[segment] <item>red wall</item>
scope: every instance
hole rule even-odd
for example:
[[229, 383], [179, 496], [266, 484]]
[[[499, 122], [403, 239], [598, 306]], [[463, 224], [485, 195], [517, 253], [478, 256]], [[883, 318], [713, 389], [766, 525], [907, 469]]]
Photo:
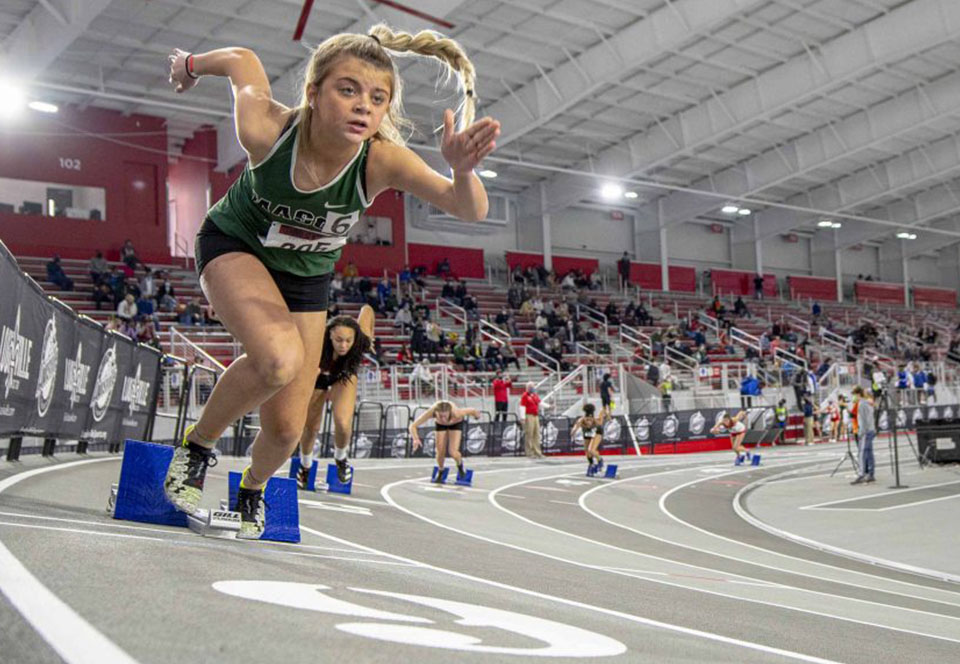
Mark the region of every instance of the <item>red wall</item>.
[[578, 257], [560, 256], [553, 256], [552, 259], [553, 268], [556, 274], [562, 277], [572, 270], [576, 269], [588, 276], [598, 269], [599, 263], [598, 259], [594, 259]]
[[857, 302], [877, 302], [904, 305], [905, 303], [904, 299], [905, 295], [903, 285], [897, 284], [868, 281], [855, 281], [854, 288]]
[[507, 251], [505, 257], [508, 268], [512, 270], [518, 266], [525, 269], [530, 266], [538, 267], [544, 264], [543, 254]]
[[957, 308], [957, 292], [951, 289], [947, 289], [923, 287], [913, 287], [913, 299], [914, 307], [927, 306], [934, 307], [949, 308], [953, 309]]
[[[712, 291], [715, 295], [719, 294], [750, 295], [754, 294], [754, 283], [753, 283], [756, 273], [730, 270], [712, 269], [711, 273]], [[776, 278], [770, 274], [765, 274], [764, 289], [764, 295], [775, 297], [777, 293]]]
[[438, 263], [444, 258], [448, 259], [453, 275], [466, 278], [484, 278], [485, 274], [484, 265], [484, 253], [482, 249], [470, 249], [433, 245], [410, 243], [408, 247], [409, 264], [413, 267], [424, 265], [427, 269], [429, 274], [434, 274]]
[[791, 299], [808, 298], [824, 301], [837, 301], [837, 281], [833, 279], [791, 275], [787, 277]]
[[381, 276], [386, 269], [389, 273], [397, 273], [405, 266], [405, 251], [406, 245], [403, 194], [392, 189], [378, 195], [366, 213], [371, 216], [390, 217], [392, 221], [393, 244], [389, 246], [369, 245], [349, 243], [343, 248], [341, 259], [334, 268], [340, 272], [351, 261], [355, 263], [361, 276]]
[[[643, 263], [631, 262], [630, 281], [645, 290], [662, 290], [662, 277], [660, 263]], [[669, 290], [680, 292], [696, 292], [696, 271], [694, 267], [676, 266], [668, 266]]]
[[[102, 221], [0, 213], [0, 236], [15, 254], [45, 256], [58, 253], [65, 257], [89, 258], [95, 249], [102, 249], [109, 258], [117, 258], [119, 249], [126, 239], [132, 239], [142, 260], [168, 262], [166, 197], [165, 184], [167, 177], [167, 138], [164, 119], [141, 115], [125, 116], [121, 113], [104, 109], [88, 108], [82, 111], [72, 106], [62, 106], [60, 112], [52, 116], [31, 112], [14, 125], [0, 126], [0, 177], [102, 188], [106, 190], [106, 214]], [[61, 168], [60, 158], [79, 160], [80, 170]], [[115, 134], [107, 140], [90, 134]], [[131, 136], [115, 136], [127, 132]]]

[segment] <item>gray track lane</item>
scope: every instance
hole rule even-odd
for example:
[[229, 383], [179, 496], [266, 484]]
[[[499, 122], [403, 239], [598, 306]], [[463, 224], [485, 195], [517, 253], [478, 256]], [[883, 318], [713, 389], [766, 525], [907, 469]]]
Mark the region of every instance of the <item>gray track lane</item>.
[[[234, 579], [324, 584], [337, 589], [337, 597], [383, 610], [410, 614], [409, 603], [362, 593], [350, 588], [406, 593], [469, 602], [573, 624], [622, 642], [628, 649], [618, 661], [788, 661], [782, 657], [687, 635], [450, 576], [307, 533], [303, 544], [347, 551], [204, 540], [179, 530], [125, 530], [102, 514], [104, 488], [114, 481], [119, 465], [108, 462], [30, 478], [0, 495], [0, 511], [30, 514], [31, 518], [1, 517], [0, 538], [47, 586], [140, 661], [196, 660], [262, 661], [264, 657], [315, 661], [323, 653], [366, 661], [439, 661], [454, 654], [449, 650], [395, 644], [344, 632], [335, 625], [356, 620], [225, 595], [211, 588], [214, 582]], [[359, 469], [353, 502], [320, 495], [304, 497], [319, 503], [356, 507], [353, 513], [306, 509], [302, 523], [324, 534], [415, 560], [461, 570], [478, 577], [634, 615], [841, 661], [952, 661], [957, 645], [821, 618], [580, 567], [450, 532], [381, 503], [379, 487], [422, 475], [426, 467], [403, 464], [397, 469]], [[450, 527], [470, 526], [491, 534], [530, 529], [488, 505], [486, 488], [563, 472], [565, 468], [509, 461], [478, 472], [477, 491], [434, 492], [414, 481], [394, 487], [389, 495]], [[623, 544], [624, 530], [593, 530], [599, 522], [585, 517], [565, 492], [526, 490], [525, 500], [511, 499], [526, 513], [541, 520], [578, 512], [560, 525]], [[434, 627], [482, 638], [484, 643], [531, 648], [532, 640], [495, 629], [458, 626], [447, 613], [418, 607], [411, 613], [436, 620]], [[502, 661], [519, 657], [457, 653], [458, 660]], [[218, 468], [209, 488], [214, 493], [228, 468]], [[569, 557], [588, 556], [590, 550], [571, 543]], [[35, 515], [92, 522], [41, 521]], [[196, 627], [197, 616], [217, 616], [215, 620]], [[480, 522], [464, 524], [474, 513], [483, 514]], [[662, 472], [664, 466], [624, 472]], [[39, 530], [37, 526], [93, 531]], [[132, 534], [150, 539], [122, 538], [116, 534]]]

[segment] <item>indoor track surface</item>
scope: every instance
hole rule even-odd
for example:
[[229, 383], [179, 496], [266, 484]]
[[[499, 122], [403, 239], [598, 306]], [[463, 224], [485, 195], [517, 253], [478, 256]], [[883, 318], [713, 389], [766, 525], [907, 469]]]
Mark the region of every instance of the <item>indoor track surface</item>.
[[[300, 492], [301, 544], [253, 543], [200, 537], [188, 530], [117, 521], [105, 513], [108, 491], [119, 475], [120, 456], [27, 460], [0, 466], [0, 662], [444, 662], [506, 662], [548, 658], [558, 661], [663, 662], [960, 662], [960, 570], [934, 534], [928, 547], [923, 533], [954, 526], [960, 483], [956, 467], [923, 469], [904, 465], [910, 491], [892, 492], [885, 458], [878, 459], [882, 477], [875, 485], [851, 487], [849, 467], [828, 478], [842, 451], [836, 446], [767, 451], [760, 467], [733, 467], [730, 453], [616, 459], [618, 479], [587, 479], [580, 457], [534, 462], [521, 458], [473, 459], [474, 487], [429, 485], [430, 464], [411, 460], [358, 460], [353, 496]], [[241, 468], [244, 460], [223, 457], [208, 475], [205, 504], [213, 505], [226, 491], [226, 472]]]

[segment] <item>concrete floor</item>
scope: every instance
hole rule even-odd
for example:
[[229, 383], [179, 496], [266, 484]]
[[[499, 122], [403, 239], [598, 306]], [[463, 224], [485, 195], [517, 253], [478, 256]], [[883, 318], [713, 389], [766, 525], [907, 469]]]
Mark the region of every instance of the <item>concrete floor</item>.
[[[956, 556], [960, 472], [956, 465], [919, 470], [912, 459], [901, 465], [909, 491], [893, 489], [885, 455], [880, 455], [877, 484], [851, 488], [849, 467], [828, 478], [842, 452], [836, 446], [766, 450], [761, 467], [733, 467], [731, 453], [611, 459], [621, 465], [618, 480], [586, 479], [583, 460], [476, 459], [474, 487], [436, 487], [427, 483], [430, 467], [422, 461], [358, 460], [353, 496], [300, 492], [301, 544], [253, 543], [203, 538], [187, 530], [116, 521], [103, 511], [111, 483], [118, 481], [119, 457], [93, 456], [88, 460], [27, 458], [21, 464], [0, 463], [0, 656], [2, 662], [408, 662], [509, 662], [537, 656], [577, 662], [593, 658], [629, 662], [960, 662], [960, 571]], [[205, 499], [212, 507], [226, 491], [227, 471], [242, 468], [243, 460], [224, 457], [209, 475]]]

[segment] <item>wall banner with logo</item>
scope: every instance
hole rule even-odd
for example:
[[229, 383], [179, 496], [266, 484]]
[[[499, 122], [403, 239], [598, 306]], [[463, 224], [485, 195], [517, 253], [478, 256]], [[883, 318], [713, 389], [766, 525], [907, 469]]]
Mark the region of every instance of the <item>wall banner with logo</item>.
[[0, 241], [0, 356], [0, 436], [33, 435], [48, 438], [118, 443], [127, 438], [144, 439], [156, 409], [156, 389], [160, 375], [161, 354], [154, 349], [137, 343], [120, 334], [105, 331], [103, 327], [44, 294], [40, 286], [20, 270], [10, 251]]

